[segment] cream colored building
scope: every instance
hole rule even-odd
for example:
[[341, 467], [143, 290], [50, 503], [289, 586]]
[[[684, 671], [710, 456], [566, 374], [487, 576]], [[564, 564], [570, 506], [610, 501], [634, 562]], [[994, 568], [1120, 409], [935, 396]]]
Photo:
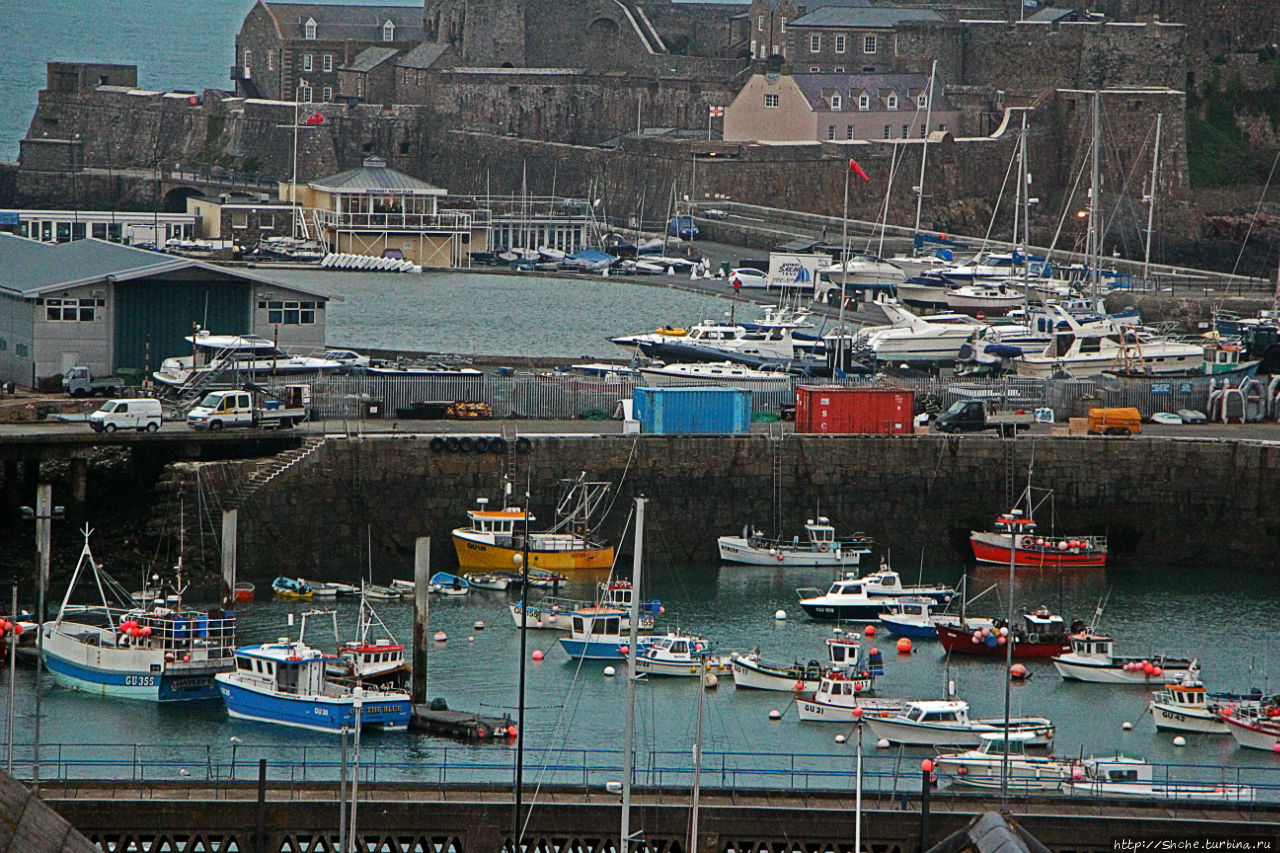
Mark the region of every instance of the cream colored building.
[[753, 75], [725, 110], [724, 141], [796, 142], [900, 139], [924, 137], [927, 114], [931, 131], [956, 131], [959, 115], [948, 103], [940, 85], [928, 114], [929, 77], [921, 74], [760, 74]]

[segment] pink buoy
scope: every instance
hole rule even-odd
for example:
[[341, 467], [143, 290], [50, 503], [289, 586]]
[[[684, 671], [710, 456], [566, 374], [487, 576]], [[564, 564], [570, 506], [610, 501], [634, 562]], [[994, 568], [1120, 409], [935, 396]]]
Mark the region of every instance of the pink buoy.
[[542, 661], [544, 657], [543, 651], [539, 650], [534, 650], [531, 657], [533, 661]]
[[979, 633], [975, 632], [970, 641], [974, 644], [978, 644], [982, 641]]
[[1153, 666], [1152, 673], [1153, 677], [1158, 677], [1162, 675], [1163, 671], [1162, 667], [1158, 666]]
[[1028, 671], [1026, 666], [1020, 663], [1014, 663], [1010, 668], [1010, 677], [1014, 680], [1023, 680], [1027, 677]]
[[1007, 641], [1007, 637], [1003, 635], [997, 636], [997, 645], [1005, 645]]
[[1060, 551], [1064, 551], [1068, 550], [1069, 546], [1066, 541], [1060, 541], [1058, 544], [1058, 548]]

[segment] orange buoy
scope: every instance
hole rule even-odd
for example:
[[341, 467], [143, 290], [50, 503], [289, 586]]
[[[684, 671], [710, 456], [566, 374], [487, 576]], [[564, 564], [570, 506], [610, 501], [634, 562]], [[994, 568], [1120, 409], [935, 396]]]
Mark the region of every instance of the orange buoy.
[[910, 653], [912, 650], [912, 643], [910, 639], [906, 637], [901, 637], [897, 642], [897, 648], [900, 653]]

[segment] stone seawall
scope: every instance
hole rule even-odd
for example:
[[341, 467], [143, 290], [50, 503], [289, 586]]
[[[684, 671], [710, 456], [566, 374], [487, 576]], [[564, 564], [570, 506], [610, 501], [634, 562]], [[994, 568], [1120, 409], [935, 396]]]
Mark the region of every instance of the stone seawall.
[[1107, 534], [1117, 565], [1273, 565], [1280, 541], [1280, 506], [1272, 499], [1280, 482], [1280, 444], [1144, 438], [1023, 437], [1010, 442], [986, 437], [785, 436], [531, 436], [531, 452], [513, 455], [435, 452], [427, 435], [331, 438], [309, 459], [255, 491], [245, 489], [251, 467], [242, 462], [185, 464], [170, 467], [163, 479], [168, 502], [202, 509], [188, 518], [188, 552], [202, 546], [207, 569], [217, 567], [218, 507], [240, 501], [240, 575], [263, 581], [283, 572], [320, 577], [355, 576], [365, 564], [366, 531], [372, 536], [374, 574], [383, 579], [410, 572], [415, 536], [431, 535], [433, 568], [447, 570], [457, 566], [448, 532], [465, 522], [465, 512], [481, 495], [498, 504], [507, 465], [518, 497], [529, 482], [532, 509], [543, 524], [552, 518], [560, 478], [587, 477], [614, 482], [616, 501], [602, 531], [616, 542], [622, 538], [632, 496], [649, 497], [648, 542], [655, 560], [713, 562], [716, 536], [740, 530], [745, 523], [791, 536], [818, 507], [844, 532], [860, 529], [899, 554], [923, 555], [930, 565], [961, 565], [970, 528], [987, 526], [1022, 488], [1033, 464], [1035, 486], [1053, 489], [1053, 500], [1036, 513], [1047, 527], [1051, 512], [1060, 531]]

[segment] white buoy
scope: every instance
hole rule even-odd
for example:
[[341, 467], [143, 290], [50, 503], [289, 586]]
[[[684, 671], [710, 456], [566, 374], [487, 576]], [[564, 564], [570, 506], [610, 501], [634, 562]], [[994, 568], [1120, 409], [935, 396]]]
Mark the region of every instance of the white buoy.
[[474, 643], [475, 639], [474, 635], [469, 635], [468, 638], [468, 642], [470, 643]]
[[846, 743], [847, 737], [843, 734], [837, 734], [835, 737], [835, 742], [838, 744], [842, 744]]
[[877, 748], [882, 749], [886, 749], [890, 747], [890, 741], [886, 738], [882, 738], [877, 741]]
[[713, 673], [706, 673], [704, 680], [704, 684], [707, 689], [716, 689], [718, 686], [718, 677]]
[[1133, 724], [1129, 721], [1124, 721], [1122, 724], [1122, 729], [1125, 731], [1129, 731], [1133, 729]]
[[1186, 745], [1186, 741], [1184, 737], [1179, 735], [1175, 737], [1172, 742], [1175, 747], [1183, 747]]
[[442, 631], [437, 631], [434, 635], [434, 641], [443, 643], [447, 641], [447, 636], [445, 632], [441, 630]]
[[783, 609], [778, 609], [774, 615], [775, 620], [780, 621], [785, 621], [787, 618], [787, 612]]
[[472, 627], [476, 630], [485, 630], [485, 623], [481, 620], [477, 620]]
[[768, 716], [770, 720], [776, 721], [781, 719], [782, 715], [780, 711], [775, 709], [769, 711]]
[[610, 665], [605, 667], [603, 671], [603, 675], [607, 677], [612, 677], [616, 675], [616, 668]]

